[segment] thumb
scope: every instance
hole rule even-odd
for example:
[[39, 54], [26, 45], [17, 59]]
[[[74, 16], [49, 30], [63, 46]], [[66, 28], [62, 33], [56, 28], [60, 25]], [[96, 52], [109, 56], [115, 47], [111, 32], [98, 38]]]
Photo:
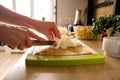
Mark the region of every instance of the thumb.
[[33, 32], [29, 30], [28, 29], [28, 33], [31, 38], [33, 38], [37, 39], [41, 41], [47, 41], [43, 38], [42, 38]]

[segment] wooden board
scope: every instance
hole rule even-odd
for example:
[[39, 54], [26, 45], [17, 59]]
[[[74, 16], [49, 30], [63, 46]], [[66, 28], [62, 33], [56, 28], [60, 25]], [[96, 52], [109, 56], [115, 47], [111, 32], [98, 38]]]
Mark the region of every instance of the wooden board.
[[73, 48], [63, 49], [51, 49], [50, 46], [43, 46], [39, 47], [35, 47], [32, 49], [31, 50], [28, 55], [26, 59], [26, 66], [70, 66], [81, 65], [96, 64], [100, 63], [104, 63], [104, 57], [101, 55], [95, 52], [95, 51], [84, 46], [77, 47]]
[[32, 55], [36, 55], [47, 56], [66, 56], [79, 55], [85, 55], [92, 54], [92, 51], [91, 51], [87, 49], [85, 49], [87, 48], [83, 46], [77, 47], [73, 47], [65, 49], [54, 49], [49, 46], [42, 46], [40, 47], [36, 47], [32, 50], [33, 51], [28, 54]]

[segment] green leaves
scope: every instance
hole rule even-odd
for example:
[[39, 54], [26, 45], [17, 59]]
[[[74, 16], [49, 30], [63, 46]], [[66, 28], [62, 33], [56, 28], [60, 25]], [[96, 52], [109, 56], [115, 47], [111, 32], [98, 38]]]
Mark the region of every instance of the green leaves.
[[103, 17], [105, 16], [99, 17], [100, 18], [96, 20], [93, 24], [94, 27], [93, 27], [92, 31], [93, 37], [97, 36], [97, 34], [102, 34], [100, 33], [106, 32], [106, 30], [112, 27], [113, 27], [113, 29], [110, 34], [110, 36], [113, 36], [117, 30], [118, 31], [120, 32], [120, 18], [114, 15], [110, 15], [107, 17]]

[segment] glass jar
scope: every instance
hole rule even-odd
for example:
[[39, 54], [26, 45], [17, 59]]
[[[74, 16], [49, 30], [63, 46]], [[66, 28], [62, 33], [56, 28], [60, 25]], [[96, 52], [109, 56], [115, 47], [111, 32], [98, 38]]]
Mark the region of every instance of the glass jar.
[[92, 26], [74, 26], [74, 30], [76, 38], [87, 40], [91, 40], [94, 39], [92, 35], [92, 30], [91, 32]]

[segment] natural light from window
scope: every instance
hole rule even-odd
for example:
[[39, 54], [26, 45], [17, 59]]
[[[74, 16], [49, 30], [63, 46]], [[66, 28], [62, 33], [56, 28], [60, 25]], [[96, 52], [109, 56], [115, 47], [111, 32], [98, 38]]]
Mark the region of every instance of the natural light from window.
[[26, 16], [34, 18], [34, 19], [43, 20], [43, 19], [47, 21], [55, 21], [55, 13], [54, 15], [55, 11], [54, 13], [55, 9], [55, 2], [54, 1], [56, 0], [0, 0], [0, 4], [1, 4], [6, 7], [12, 10], [16, 11], [16, 12]]
[[26, 16], [30, 17], [31, 13], [30, 12], [31, 7], [30, 6], [30, 0], [16, 0], [16, 12], [17, 12]]
[[12, 0], [0, 0], [0, 4], [4, 5], [5, 7], [10, 9], [13, 10]]

